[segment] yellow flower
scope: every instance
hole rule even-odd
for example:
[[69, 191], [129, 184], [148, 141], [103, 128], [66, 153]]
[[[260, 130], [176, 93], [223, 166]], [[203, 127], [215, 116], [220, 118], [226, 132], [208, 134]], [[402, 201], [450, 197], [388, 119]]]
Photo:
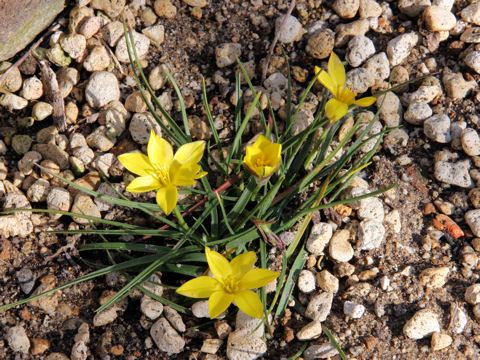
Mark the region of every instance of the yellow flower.
[[338, 56], [332, 52], [329, 58], [328, 65], [328, 73], [315, 65], [315, 73], [319, 82], [329, 90], [335, 96], [326, 103], [325, 110], [326, 116], [332, 123], [342, 118], [348, 111], [349, 105], [357, 105], [363, 107], [372, 105], [377, 99], [373, 97], [367, 97], [355, 100], [356, 94], [347, 87], [345, 83], [346, 76], [344, 67]]
[[277, 143], [270, 142], [264, 135], [260, 135], [253, 145], [246, 147], [246, 154], [243, 160], [243, 164], [248, 171], [259, 179], [264, 179], [269, 177], [278, 170], [281, 160], [282, 145]]
[[126, 190], [133, 193], [139, 193], [157, 190], [156, 200], [161, 209], [168, 215], [176, 206], [178, 197], [177, 186], [190, 186], [195, 184], [195, 180], [205, 176], [207, 173], [203, 171], [198, 163], [202, 158], [205, 146], [205, 141], [198, 141], [182, 145], [173, 156], [173, 148], [167, 141], [161, 138], [152, 130], [150, 135], [147, 151], [149, 156], [139, 153], [131, 153], [123, 154], [118, 157], [119, 161], [131, 172], [141, 176], [136, 178], [127, 186]]
[[212, 319], [216, 317], [227, 309], [234, 300], [236, 306], [246, 314], [252, 317], [261, 318], [263, 306], [259, 297], [256, 293], [250, 290], [264, 286], [277, 278], [280, 274], [276, 272], [260, 268], [252, 269], [257, 259], [256, 254], [251, 251], [240, 255], [236, 257], [230, 262], [218, 252], [213, 251], [206, 247], [205, 249], [206, 257], [210, 270], [215, 278], [207, 276], [201, 276], [187, 282], [176, 290], [178, 294], [194, 298], [204, 298], [209, 297], [209, 314]]

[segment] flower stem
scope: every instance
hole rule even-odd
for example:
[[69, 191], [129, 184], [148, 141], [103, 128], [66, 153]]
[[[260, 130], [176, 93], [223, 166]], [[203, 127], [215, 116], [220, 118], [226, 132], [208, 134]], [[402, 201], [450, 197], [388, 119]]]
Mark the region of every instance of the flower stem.
[[174, 211], [176, 217], [177, 217], [179, 225], [183, 228], [184, 231], [188, 231], [189, 230], [189, 226], [186, 223], [178, 207], [179, 206], [175, 206]]

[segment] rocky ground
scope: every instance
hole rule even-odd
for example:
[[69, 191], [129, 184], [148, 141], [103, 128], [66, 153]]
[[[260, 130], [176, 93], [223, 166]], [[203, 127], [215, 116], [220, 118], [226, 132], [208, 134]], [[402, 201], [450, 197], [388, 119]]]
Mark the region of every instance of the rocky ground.
[[[244, 62], [249, 73], [280, 115], [285, 108], [286, 64], [277, 45], [262, 84], [261, 73], [270, 46], [276, 34], [291, 63], [295, 99], [300, 96], [316, 65], [324, 67], [332, 50], [347, 61], [347, 83], [358, 93], [376, 93], [394, 85], [418, 79], [387, 94], [373, 133], [386, 127], [400, 127], [387, 134], [371, 166], [349, 187], [347, 195], [354, 196], [398, 182], [398, 186], [381, 196], [334, 209], [344, 217], [340, 224], [329, 220], [325, 213], [318, 217], [307, 240], [307, 267], [301, 272], [291, 305], [265, 341], [257, 322], [231, 310], [224, 319], [211, 321], [205, 317], [205, 301], [194, 304], [191, 316], [180, 316], [176, 311], [137, 293], [103, 313], [93, 312], [126, 280], [114, 274], [106, 278], [77, 285], [23, 306], [0, 313], [0, 359], [256, 359], [279, 359], [293, 356], [308, 341], [302, 359], [339, 358], [320, 328], [323, 323], [335, 334], [349, 359], [478, 359], [480, 348], [480, 189], [479, 84], [480, 61], [480, 2], [457, 0], [344, 1], [299, 0], [282, 27], [290, 2], [281, 0], [131, 0], [79, 0], [65, 9], [60, 30], [47, 37], [38, 52], [46, 57], [58, 80], [59, 92], [64, 99], [67, 130], [59, 133], [52, 118], [51, 92], [42, 80], [42, 71], [30, 57], [7, 75], [0, 100], [0, 201], [4, 210], [29, 207], [68, 210], [114, 220], [142, 222], [127, 211], [82, 194], [33, 166], [37, 163], [86, 187], [107, 193], [111, 190], [101, 179], [98, 172], [105, 174], [121, 192], [129, 178], [115, 156], [136, 149], [144, 149], [151, 128], [161, 132], [138, 94], [129, 66], [121, 20], [123, 16], [135, 30], [136, 47], [152, 86], [167, 110], [177, 116], [179, 105], [162, 71], [170, 69], [185, 98], [193, 137], [206, 140], [210, 137], [201, 99], [201, 76], [205, 78], [215, 124], [223, 141], [228, 142], [231, 136], [236, 55]], [[44, 214], [0, 215], [0, 305], [53, 288], [90, 271], [74, 248], [90, 237], [52, 235], [47, 230], [84, 228], [89, 222]], [[312, 120], [319, 100], [312, 95], [300, 113], [298, 126]], [[150, 290], [168, 297], [172, 293], [150, 283]], [[381, 99], [362, 116], [371, 119]], [[343, 132], [351, 127], [354, 120], [345, 122]], [[316, 85], [312, 92], [321, 96], [321, 87]], [[1, 64], [3, 72], [10, 64]]]

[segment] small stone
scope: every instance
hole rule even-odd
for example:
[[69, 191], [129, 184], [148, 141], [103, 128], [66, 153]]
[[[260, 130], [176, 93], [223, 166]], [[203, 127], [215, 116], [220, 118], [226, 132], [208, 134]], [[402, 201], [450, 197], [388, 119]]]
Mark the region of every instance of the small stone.
[[302, 356], [304, 360], [327, 359], [333, 358], [338, 355], [338, 351], [332, 343], [327, 343], [319, 345], [310, 345], [304, 352]]
[[467, 43], [480, 43], [480, 27], [470, 27], [472, 28], [467, 28], [462, 34], [460, 37], [460, 41]]
[[163, 314], [170, 323], [176, 330], [180, 332], [184, 332], [186, 331], [186, 327], [184, 323], [180, 314], [174, 309], [167, 306], [164, 306], [163, 311], [164, 309]]
[[380, 112], [380, 117], [387, 127], [395, 127], [401, 124], [403, 111], [402, 109], [401, 102], [398, 96], [393, 92], [389, 91], [383, 96], [378, 97], [376, 101], [376, 105]]
[[88, 348], [86, 344], [82, 341], [78, 341], [80, 342], [77, 342], [73, 345], [70, 357], [71, 360], [86, 360], [87, 358], [88, 352]]
[[154, 11], [150, 7], [146, 7], [140, 10], [140, 17], [144, 25], [148, 27], [154, 25], [157, 21], [158, 18]]
[[21, 110], [28, 106], [28, 101], [21, 97], [14, 94], [8, 93], [6, 94], [2, 94], [0, 97], [0, 105], [4, 107], [9, 110]]
[[329, 254], [332, 259], [339, 262], [347, 262], [353, 258], [354, 251], [349, 241], [350, 233], [348, 230], [337, 230], [334, 234], [330, 241], [329, 246]]
[[203, 342], [200, 352], [211, 354], [216, 354], [217, 352], [220, 348], [223, 343], [224, 342], [220, 339], [205, 339]]
[[440, 325], [438, 321], [437, 314], [432, 311], [428, 309], [423, 309], [416, 312], [410, 320], [404, 325], [403, 330], [404, 335], [411, 339], [421, 339], [426, 337], [436, 332], [440, 332]]
[[375, 85], [377, 79], [375, 74], [370, 69], [364, 68], [357, 68], [349, 71], [346, 75], [346, 84], [349, 89], [354, 92], [358, 94], [364, 93], [371, 87]]
[[46, 200], [48, 194], [50, 189], [50, 185], [48, 181], [44, 179], [38, 179], [36, 182], [31, 185], [27, 191], [27, 195], [28, 199], [32, 202], [42, 202]]
[[233, 332], [228, 336], [227, 347], [227, 351], [226, 351], [228, 360], [229, 359], [246, 360], [254, 360], [260, 358], [267, 350], [267, 346], [264, 340], [261, 338], [252, 334], [251, 335], [251, 330], [245, 329], [237, 330]]
[[42, 354], [50, 348], [50, 343], [47, 339], [37, 338], [33, 338], [32, 341], [32, 345], [31, 354], [34, 355], [40, 355]]
[[43, 85], [40, 79], [39, 79], [35, 76], [31, 76], [33, 77], [28, 78], [23, 82], [23, 86], [21, 91], [20, 94], [24, 99], [29, 100], [36, 100], [40, 98], [43, 94]]
[[324, 59], [328, 57], [333, 50], [334, 46], [335, 34], [332, 30], [328, 29], [322, 29], [312, 34], [307, 41], [306, 50], [307, 53], [314, 58], [319, 59]]
[[148, 79], [149, 82], [153, 90], [158, 90], [162, 88], [165, 84], [167, 80], [166, 71], [168, 71], [169, 70], [167, 65], [163, 64], [161, 64], [161, 65], [154, 67], [149, 74]]
[[[48, 314], [53, 314], [58, 304], [61, 295], [59, 291], [57, 291], [52, 293], [30, 301], [28, 304], [29, 306], [38, 308], [42, 310]], [[56, 286], [56, 279], [54, 275], [45, 275], [40, 280], [40, 285], [36, 288], [32, 294], [32, 296], [38, 295], [44, 292], [54, 289]]]
[[119, 16], [126, 6], [126, 0], [91, 0], [90, 5], [91, 8], [103, 11], [108, 17], [113, 18]]
[[72, 60], [68, 55], [67, 56], [58, 42], [56, 45], [46, 51], [46, 55], [49, 61], [53, 63], [59, 67], [65, 67], [69, 66]]
[[208, 300], [204, 300], [202, 301], [198, 301], [193, 304], [191, 308], [192, 312], [193, 315], [198, 318], [210, 318], [210, 316], [208, 306]]
[[106, 20], [102, 17], [98, 16], [94, 16], [87, 19], [81, 23], [78, 32], [82, 35], [87, 39], [89, 39], [99, 32], [100, 29], [106, 24]]
[[[475, 284], [468, 287], [467, 288], [465, 292], [465, 301], [473, 305], [479, 304], [480, 302], [480, 284]], [[472, 210], [475, 211], [479, 211], [480, 213], [480, 210]]]
[[360, 0], [335, 0], [332, 5], [332, 9], [342, 18], [345, 19], [349, 19], [354, 18], [359, 8], [360, 4]]
[[50, 354], [46, 357], [46, 360], [70, 360], [68, 356], [64, 355], [63, 353], [55, 352]]
[[64, 67], [59, 70], [56, 75], [57, 75], [59, 90], [63, 98], [66, 98], [72, 91], [74, 86], [79, 82], [80, 76], [78, 70], [74, 68], [70, 67]]
[[[48, 209], [65, 211], [69, 211], [72, 201], [70, 193], [66, 189], [58, 187], [52, 188], [47, 196], [47, 207]], [[57, 218], [57, 219], [63, 215], [57, 214], [50, 214], [50, 217]]]
[[160, 17], [171, 19], [174, 18], [177, 12], [177, 8], [168, 0], [156, 0], [154, 3], [154, 9], [156, 14]]
[[364, 68], [370, 70], [375, 76], [379, 80], [383, 80], [387, 79], [390, 75], [390, 64], [387, 56], [385, 52], [380, 52], [370, 57], [365, 63]]
[[338, 47], [345, 44], [350, 36], [362, 36], [366, 34], [370, 28], [370, 25], [368, 19], [361, 19], [345, 24], [340, 24], [336, 26], [335, 31], [336, 35], [335, 42], [335, 46]]
[[359, 10], [358, 10], [360, 18], [377, 18], [381, 16], [382, 14], [382, 7], [374, 0], [360, 0]]
[[237, 313], [235, 321], [235, 326], [236, 330], [250, 330], [252, 335], [258, 337], [262, 337], [264, 334], [264, 325], [261, 319], [255, 318], [250, 316], [239, 310]]
[[150, 334], [156, 344], [161, 351], [165, 352], [168, 356], [182, 352], [185, 346], [185, 341], [175, 330], [165, 318], [161, 317], [160, 319], [155, 322], [152, 326], [150, 330]]
[[338, 291], [339, 287], [339, 280], [332, 274], [327, 270], [323, 270], [315, 276], [319, 287], [323, 290], [329, 292], [335, 293]]
[[87, 146], [81, 146], [83, 147], [78, 147], [72, 150], [72, 157], [70, 157], [70, 162], [73, 157], [75, 157], [80, 160], [83, 164], [83, 165], [87, 165], [91, 163], [95, 155], [93, 151]]
[[88, 145], [99, 150], [103, 152], [109, 151], [115, 145], [115, 141], [111, 140], [107, 135], [108, 129], [104, 126], [100, 126], [95, 129], [92, 133], [88, 135], [86, 140]]
[[96, 313], [93, 319], [93, 326], [98, 327], [104, 326], [113, 322], [118, 316], [118, 310], [115, 306], [111, 306], [106, 309], [100, 312]]
[[472, 156], [476, 156], [480, 155], [480, 138], [477, 131], [472, 128], [467, 128], [462, 131], [461, 136], [461, 141], [463, 150], [467, 155]]
[[465, 81], [461, 73], [447, 73], [443, 75], [442, 79], [447, 95], [453, 99], [456, 100], [465, 98], [469, 92], [473, 89], [477, 87], [475, 80]]
[[73, 33], [68, 35], [60, 37], [60, 44], [63, 49], [71, 58], [76, 59], [80, 57], [84, 54], [86, 47], [86, 39], [82, 34]]
[[421, 13], [427, 8], [431, 6], [431, 1], [429, 0], [399, 0], [397, 5], [400, 11], [401, 12], [411, 17], [417, 17]]
[[87, 84], [85, 91], [85, 96], [88, 103], [92, 108], [99, 109], [107, 104], [112, 101], [119, 100], [120, 96], [120, 93], [118, 81], [116, 77], [113, 73], [105, 71], [101, 71], [93, 74]]
[[285, 44], [291, 43], [295, 41], [299, 41], [303, 35], [304, 31], [302, 25], [296, 17], [290, 15], [284, 20], [286, 16], [281, 16], [276, 19], [275, 24], [275, 31], [278, 35], [278, 41]]
[[358, 67], [366, 60], [371, 56], [375, 54], [375, 47], [372, 41], [368, 37], [364, 36], [354, 36], [348, 43], [347, 53], [345, 57], [346, 61], [353, 67]]
[[20, 352], [26, 354], [29, 352], [30, 346], [30, 341], [23, 326], [15, 326], [10, 328], [9, 328], [6, 335], [9, 346], [14, 352]]
[[26, 154], [29, 150], [31, 146], [32, 142], [31, 136], [27, 135], [14, 135], [12, 139], [11, 145], [15, 152], [20, 155]]
[[350, 301], [345, 301], [343, 308], [344, 313], [348, 316], [355, 319], [361, 318], [366, 310], [364, 306], [360, 304]]
[[[149, 52], [150, 40], [147, 36], [134, 31], [132, 31], [136, 51], [139, 59], [145, 59]], [[116, 45], [115, 54], [119, 61], [125, 63], [129, 63], [129, 59], [125, 37], [126, 36], [122, 36]]]
[[130, 122], [129, 131], [131, 135], [133, 140], [139, 144], [147, 144], [150, 137], [151, 129], [160, 137], [162, 133], [160, 126], [152, 115], [148, 112], [144, 113], [138, 113], [134, 114]]
[[465, 56], [464, 60], [465, 64], [475, 71], [476, 73], [480, 74], [480, 51], [471, 51]]
[[409, 55], [414, 46], [418, 43], [419, 39], [418, 35], [413, 32], [410, 33], [402, 34], [389, 41], [387, 45], [387, 53], [391, 66], [395, 66], [401, 64]]
[[452, 341], [452, 337], [447, 334], [443, 334], [438, 332], [434, 332], [432, 335], [431, 342], [431, 348], [433, 351], [437, 351], [445, 348], [451, 345]]
[[385, 229], [383, 225], [379, 222], [375, 220], [364, 220], [360, 222], [358, 229], [358, 237], [357, 246], [359, 250], [370, 250], [375, 249], [379, 247], [383, 241], [385, 234]]
[[35, 277], [32, 271], [28, 268], [24, 268], [20, 270], [15, 273], [17, 280], [20, 285], [20, 287], [25, 294], [29, 294], [32, 290], [35, 284]]
[[449, 268], [446, 266], [442, 266], [444, 267], [439, 267], [429, 268], [422, 271], [419, 276], [420, 284], [432, 288], [442, 288], [445, 284], [447, 280], [449, 272]]
[[[98, 194], [106, 195], [114, 198], [118, 198], [118, 195], [110, 185], [106, 183], [101, 183], [97, 190]], [[107, 211], [111, 210], [114, 206], [114, 204], [107, 200], [98, 197], [94, 197], [94, 201], [100, 211]], [[119, 184], [111, 184], [117, 191], [121, 191], [123, 187]], [[103, 175], [107, 176], [107, 174]], [[113, 154], [109, 154], [112, 155], [113, 157]]]
[[143, 314], [148, 318], [152, 320], [156, 319], [162, 314], [163, 310], [163, 304], [152, 298], [146, 295], [144, 295], [141, 300], [140, 308]]
[[165, 30], [163, 25], [154, 25], [144, 28], [142, 31], [143, 34], [147, 36], [150, 40], [154, 42], [154, 44], [158, 46], [162, 44], [164, 42], [165, 34]]
[[[97, 206], [93, 201], [89, 195], [83, 194], [78, 194], [75, 198], [74, 202], [72, 206], [72, 213], [75, 213], [89, 216], [97, 218], [101, 218], [101, 214]], [[86, 225], [90, 223], [90, 219], [75, 217], [71, 217], [75, 222], [82, 225]]]
[[456, 19], [454, 15], [449, 11], [441, 7], [437, 6], [430, 6], [425, 10], [423, 14], [423, 18], [428, 29], [432, 31], [449, 31], [454, 27], [456, 23]]
[[429, 105], [423, 102], [411, 102], [408, 107], [404, 115], [404, 120], [409, 123], [414, 125], [421, 126], [423, 125], [424, 121], [428, 118], [432, 116], [433, 112]]
[[370, 198], [363, 199], [359, 201], [359, 206], [357, 212], [358, 217], [362, 220], [375, 220], [379, 222], [383, 222], [384, 218], [384, 210], [382, 201], [375, 197], [368, 197]]
[[[147, 111], [148, 109], [147, 105], [144, 100], [140, 91], [137, 90], [128, 95], [125, 101], [125, 109], [132, 112], [137, 113], [142, 113]], [[150, 98], [151, 98], [149, 93], [145, 93], [146, 97], [149, 102], [150, 102]]]
[[439, 115], [434, 115], [424, 121], [424, 132], [427, 137], [437, 142], [442, 143], [449, 143], [451, 140], [450, 130], [451, 124], [450, 118], [444, 114], [437, 114]]
[[88, 55], [85, 59], [83, 63], [83, 67], [89, 72], [96, 72], [106, 70], [109, 66], [111, 61], [110, 56], [106, 49], [103, 45], [99, 45], [94, 47], [90, 51]]
[[472, 23], [476, 25], [480, 25], [480, 3], [473, 3], [463, 8], [460, 14], [463, 20], [467, 22]]
[[436, 161], [434, 165], [434, 175], [437, 180], [449, 184], [454, 185], [465, 188], [469, 188], [472, 184], [472, 180], [469, 173], [470, 167], [470, 160], [465, 160], [454, 163], [443, 161]]
[[310, 319], [315, 320], [322, 322], [326, 320], [327, 317], [330, 312], [333, 300], [333, 293], [329, 292], [319, 292], [318, 294], [312, 297], [308, 304], [305, 312], [305, 316]]
[[454, 303], [453, 302], [451, 306], [450, 319], [450, 329], [453, 333], [458, 334], [462, 334], [468, 322], [468, 317], [464, 310]]
[[93, 167], [103, 174], [108, 177], [109, 171], [117, 159], [116, 158], [112, 153], [107, 153], [102, 155], [98, 156], [93, 160], [92, 165]]
[[17, 67], [11, 68], [12, 64], [7, 61], [0, 63], [0, 73], [2, 77], [6, 70], [12, 68], [6, 76], [1, 87], [3, 89], [8, 92], [12, 93], [18, 91], [22, 86], [22, 76], [20, 71]]
[[208, 1], [206, 0], [183, 0], [186, 4], [192, 7], [197, 7], [202, 8], [208, 5]]
[[322, 323], [319, 321], [312, 321], [299, 330], [296, 335], [297, 339], [301, 341], [305, 341], [317, 338], [321, 335], [322, 331]]
[[216, 60], [217, 67], [222, 68], [236, 63], [236, 57], [240, 58], [242, 50], [241, 44], [237, 43], [223, 43], [215, 48], [215, 52]]
[[113, 21], [104, 26], [100, 31], [101, 34], [103, 38], [108, 44], [110, 47], [114, 47], [120, 39], [124, 34], [124, 31], [122, 22], [118, 21]]
[[311, 271], [307, 270], [302, 270], [299, 275], [298, 278], [297, 283], [299, 290], [303, 292], [304, 293], [309, 293], [315, 290], [315, 277], [313, 273]]

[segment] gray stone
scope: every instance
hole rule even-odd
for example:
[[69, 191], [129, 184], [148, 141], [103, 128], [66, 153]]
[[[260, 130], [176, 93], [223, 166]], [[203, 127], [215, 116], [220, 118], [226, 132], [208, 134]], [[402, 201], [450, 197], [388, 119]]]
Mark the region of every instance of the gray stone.
[[349, 301], [345, 301], [344, 303], [343, 310], [345, 314], [346, 315], [352, 318], [357, 319], [362, 317], [365, 311], [365, 306], [362, 305], [355, 302]]
[[253, 336], [260, 337], [264, 336], [264, 324], [262, 319], [252, 317], [244, 313], [243, 311], [239, 310], [237, 313], [235, 321], [235, 330], [249, 330]]
[[165, 30], [163, 25], [161, 25], [157, 24], [157, 25], [150, 26], [143, 29], [142, 32], [144, 34], [157, 46], [161, 45], [164, 41], [165, 35]]
[[467, 28], [462, 34], [460, 37], [460, 40], [466, 43], [480, 43], [480, 27], [470, 27], [472, 28]]
[[402, 114], [403, 112], [400, 100], [397, 95], [393, 92], [389, 91], [385, 95], [378, 97], [376, 101], [376, 105], [380, 110], [380, 117], [387, 127], [395, 127], [401, 124], [402, 118]]
[[301, 270], [299, 276], [298, 275], [297, 285], [300, 291], [304, 293], [309, 293], [315, 290], [315, 284], [316, 282], [314, 274], [309, 270]]
[[372, 41], [368, 37], [364, 36], [354, 36], [349, 42], [345, 58], [348, 63], [353, 67], [358, 67], [366, 60], [371, 56], [375, 54], [375, 47]]
[[324, 254], [323, 250], [329, 242], [331, 238], [333, 233], [331, 224], [327, 223], [321, 223], [315, 224], [312, 228], [309, 238], [307, 240], [306, 247], [308, 251], [316, 256], [320, 256]]
[[329, 246], [329, 254], [332, 259], [339, 262], [347, 262], [353, 258], [354, 251], [349, 241], [350, 234], [348, 230], [337, 230], [334, 234], [330, 241]]
[[[101, 218], [101, 214], [97, 206], [93, 201], [89, 195], [83, 194], [77, 194], [75, 198], [74, 202], [72, 206], [72, 213], [75, 213], [89, 216], [97, 218]], [[75, 222], [79, 224], [86, 225], [90, 223], [89, 219], [77, 217], [71, 217]]]
[[[143, 60], [148, 54], [149, 49], [150, 45], [150, 39], [146, 36], [142, 34], [132, 31], [133, 37], [138, 58]], [[129, 59], [125, 37], [124, 35], [118, 40], [115, 51], [115, 54], [119, 61], [125, 63], [129, 63]]]
[[410, 320], [404, 325], [403, 330], [404, 335], [411, 339], [421, 339], [426, 337], [436, 332], [440, 332], [440, 325], [438, 321], [438, 318], [436, 313], [428, 309], [423, 309], [416, 312]]
[[[472, 181], [469, 173], [470, 167], [470, 160], [465, 160], [454, 163], [443, 161], [436, 161], [434, 167], [434, 175], [437, 180], [448, 184], [455, 185], [460, 187], [467, 188], [472, 185]], [[480, 231], [479, 234], [480, 237]]]
[[364, 68], [357, 68], [349, 71], [346, 75], [346, 84], [354, 93], [360, 94], [365, 92], [376, 83], [377, 78], [375, 73], [373, 73], [370, 69]]
[[431, 1], [429, 0], [399, 0], [397, 5], [400, 11], [401, 12], [411, 17], [416, 17], [422, 13], [427, 7], [431, 6]]
[[437, 351], [445, 348], [451, 345], [453, 340], [452, 337], [447, 334], [443, 334], [436, 332], [432, 334], [431, 343], [431, 348], [433, 351]]
[[[275, 30], [277, 34], [279, 32], [278, 40], [282, 43], [291, 43], [300, 39], [304, 33], [303, 27], [297, 18], [291, 15], [290, 14], [284, 22], [285, 17], [282, 16], [276, 19], [275, 24]], [[218, 67], [218, 61], [217, 64]]]
[[472, 23], [476, 25], [480, 25], [480, 3], [473, 3], [463, 8], [460, 14], [463, 20], [467, 22]]
[[22, 290], [25, 294], [29, 294], [32, 290], [35, 284], [35, 276], [32, 271], [28, 268], [24, 268], [20, 270], [15, 273], [18, 283], [19, 283]]
[[9, 328], [6, 335], [9, 346], [14, 352], [18, 352], [26, 354], [28, 353], [30, 346], [30, 341], [23, 326], [15, 326], [10, 328]]
[[476, 73], [480, 74], [480, 51], [471, 51], [465, 56], [464, 60], [465, 64], [475, 71]]
[[[476, 209], [477, 210], [471, 210], [466, 212], [465, 216], [465, 220], [469, 226], [472, 232], [475, 236], [480, 237], [480, 210]], [[479, 284], [479, 288], [480, 290], [480, 286]]]
[[425, 120], [423, 124], [424, 130], [424, 134], [429, 138], [434, 141], [441, 143], [449, 143], [451, 140], [450, 130], [451, 124], [450, 118], [444, 114], [438, 114], [431, 117]]
[[9, 93], [5, 93], [7, 94], [2, 94], [0, 97], [0, 105], [9, 110], [21, 110], [28, 106], [28, 101], [21, 97], [17, 95]]
[[180, 332], [184, 332], [186, 331], [186, 327], [184, 323], [180, 314], [174, 309], [167, 306], [164, 306], [163, 311], [164, 309], [163, 314], [170, 323], [176, 330]]
[[22, 89], [20, 94], [24, 99], [29, 100], [36, 100], [40, 98], [43, 94], [43, 85], [41, 80], [35, 76], [26, 79], [23, 83]]
[[449, 31], [454, 27], [456, 23], [456, 19], [454, 15], [448, 10], [444, 8], [437, 6], [430, 6], [425, 10], [423, 14], [423, 18], [425, 22], [427, 28], [432, 31]]
[[162, 132], [160, 126], [152, 115], [148, 112], [144, 113], [138, 113], [134, 114], [130, 122], [129, 131], [131, 135], [133, 140], [140, 144], [147, 144], [150, 137], [151, 130], [154, 130], [157, 135], [161, 136]]
[[387, 56], [385, 52], [381, 52], [374, 55], [369, 58], [365, 63], [364, 68], [370, 70], [378, 80], [384, 80], [388, 78], [390, 74], [390, 64]]
[[419, 39], [418, 35], [414, 32], [410, 32], [398, 36], [388, 42], [387, 47], [387, 53], [391, 66], [395, 66], [401, 64], [409, 55], [414, 46], [418, 43]]
[[[465, 295], [465, 301], [469, 303], [470, 304], [475, 305], [480, 303], [480, 284], [474, 284], [466, 288]], [[480, 212], [480, 210], [473, 210], [476, 211]], [[475, 231], [474, 234], [476, 234]]]
[[56, 73], [58, 82], [59, 90], [63, 98], [65, 98], [72, 92], [73, 88], [78, 82], [80, 78], [78, 70], [74, 68], [70, 67], [63, 67]]
[[480, 138], [478, 133], [475, 129], [471, 128], [467, 128], [462, 131], [461, 135], [461, 139], [462, 147], [465, 153], [470, 156], [476, 156], [480, 155]]
[[461, 99], [465, 98], [470, 91], [471, 90], [477, 87], [475, 80], [467, 81], [464, 79], [462, 73], [445, 73], [442, 78], [446, 93], [451, 98], [455, 100]]
[[237, 43], [223, 43], [215, 48], [215, 52], [216, 60], [217, 67], [221, 68], [226, 67], [235, 63], [236, 63], [236, 57], [240, 58], [242, 50], [241, 44]]
[[382, 13], [382, 7], [374, 0], [360, 0], [360, 4], [358, 12], [360, 18], [378, 18]]
[[150, 334], [152, 338], [160, 350], [166, 353], [168, 356], [182, 352], [185, 346], [185, 341], [175, 330], [165, 318], [161, 317], [160, 319], [155, 322], [152, 326], [150, 330]]
[[311, 298], [308, 304], [305, 312], [305, 316], [310, 319], [315, 320], [322, 322], [325, 321], [331, 310], [333, 299], [333, 293], [329, 292], [320, 292]]
[[110, 56], [106, 49], [103, 45], [97, 45], [91, 49], [88, 55], [85, 59], [83, 63], [83, 67], [89, 72], [97, 72], [105, 70], [108, 68], [111, 62]]
[[39, 179], [29, 187], [27, 191], [27, 195], [28, 199], [32, 202], [41, 202], [45, 201], [50, 190], [50, 185], [48, 181], [44, 179]]
[[327, 359], [332, 358], [339, 354], [337, 350], [332, 343], [327, 343], [319, 345], [311, 345], [304, 351], [303, 356], [304, 360]]
[[101, 71], [93, 74], [90, 78], [87, 84], [85, 91], [85, 96], [88, 103], [92, 108], [98, 109], [106, 105], [112, 101], [119, 100], [120, 96], [120, 93], [118, 81], [116, 77], [113, 73], [105, 71]]
[[74, 33], [60, 37], [60, 44], [65, 52], [72, 58], [76, 59], [82, 56], [86, 49], [86, 39], [83, 35]]
[[350, 36], [362, 36], [366, 34], [370, 28], [369, 20], [365, 19], [361, 19], [345, 24], [340, 24], [336, 26], [335, 31], [336, 35], [335, 42], [335, 46], [337, 47], [345, 44]]
[[157, 301], [146, 295], [144, 295], [141, 300], [140, 307], [142, 313], [148, 318], [152, 320], [156, 319], [162, 314], [163, 310], [163, 304]]
[[85, 360], [87, 359], [88, 351], [89, 353], [88, 346], [82, 341], [78, 341], [73, 345], [70, 357], [71, 360]]
[[267, 346], [264, 340], [260, 337], [256, 336], [248, 329], [241, 329], [233, 332], [228, 336], [227, 347], [226, 355], [229, 360], [254, 360], [260, 358], [267, 350]]
[[335, 0], [332, 5], [332, 8], [341, 18], [348, 19], [355, 17], [360, 5], [360, 1], [358, 0]]
[[359, 250], [370, 250], [375, 249], [379, 247], [383, 241], [385, 234], [385, 229], [381, 222], [374, 220], [364, 220], [360, 222], [358, 229], [358, 237], [357, 246]]
[[384, 210], [382, 201], [375, 197], [369, 197], [359, 201], [359, 207], [357, 211], [358, 217], [362, 220], [375, 220], [379, 222], [383, 222], [384, 218]]
[[104, 126], [100, 126], [95, 129], [92, 133], [88, 135], [86, 140], [89, 146], [93, 147], [103, 152], [109, 151], [115, 144], [115, 141], [111, 140], [107, 135], [108, 129]]
[[404, 120], [409, 123], [415, 125], [419, 126], [423, 125], [424, 121], [428, 118], [432, 116], [433, 112], [429, 105], [423, 102], [411, 102], [408, 107], [404, 115]]
[[301, 341], [305, 341], [310, 340], [316, 338], [320, 336], [322, 332], [322, 323], [319, 321], [312, 321], [299, 330], [296, 335], [297, 339]]

